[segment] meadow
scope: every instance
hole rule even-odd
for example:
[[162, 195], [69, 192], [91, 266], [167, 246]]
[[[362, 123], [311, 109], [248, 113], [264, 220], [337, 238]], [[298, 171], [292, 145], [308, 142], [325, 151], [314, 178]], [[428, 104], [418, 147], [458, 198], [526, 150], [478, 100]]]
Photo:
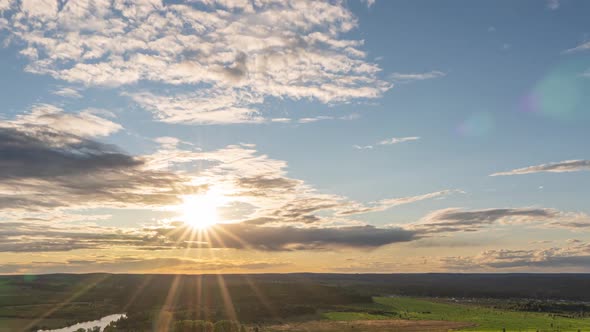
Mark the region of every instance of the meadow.
[[[565, 331], [590, 331], [590, 318], [581, 318], [565, 317], [561, 314], [515, 311], [495, 309], [479, 305], [475, 302], [471, 304], [465, 304], [449, 303], [450, 300], [404, 297], [375, 297], [374, 301], [384, 313], [379, 315], [357, 312], [327, 312], [322, 315], [326, 320], [341, 321], [372, 320], [387, 320], [394, 319], [416, 321], [432, 321], [465, 322], [471, 323], [472, 326], [460, 328], [465, 331], [511, 331]], [[371, 306], [372, 311], [377, 307]]]
[[[209, 322], [213, 325], [224, 320], [238, 321], [249, 331], [272, 332], [380, 332], [429, 331], [433, 332], [454, 330], [473, 331], [573, 332], [590, 330], [590, 306], [587, 287], [574, 292], [575, 283], [589, 283], [590, 277], [576, 276], [530, 276], [530, 286], [519, 288], [517, 293], [512, 293], [510, 288], [484, 289], [488, 279], [482, 276], [414, 276], [410, 285], [408, 276], [382, 275], [230, 275], [224, 276], [226, 290], [231, 299], [230, 306], [224, 299], [217, 276], [129, 275], [90, 274], [86, 275], [0, 276], [0, 332], [33, 331], [40, 329], [65, 327], [77, 322], [91, 321], [110, 314], [125, 313], [127, 317], [111, 327], [108, 331], [197, 331], [189, 327], [179, 328], [181, 322]], [[542, 289], [543, 283], [569, 286], [562, 294], [573, 294], [567, 298], [555, 298], [542, 293], [538, 298], [529, 297]], [[489, 276], [520, 281], [523, 276]], [[453, 295], [457, 297], [433, 295], [424, 297], [424, 293]]]

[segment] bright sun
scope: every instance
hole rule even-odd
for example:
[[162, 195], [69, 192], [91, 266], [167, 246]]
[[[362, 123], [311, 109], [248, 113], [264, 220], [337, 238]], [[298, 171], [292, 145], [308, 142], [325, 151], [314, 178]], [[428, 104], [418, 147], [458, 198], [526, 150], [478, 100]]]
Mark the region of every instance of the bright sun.
[[218, 208], [224, 204], [224, 197], [210, 191], [205, 194], [199, 195], [187, 195], [183, 197], [183, 203], [180, 207], [182, 221], [195, 228], [204, 229], [219, 223]]

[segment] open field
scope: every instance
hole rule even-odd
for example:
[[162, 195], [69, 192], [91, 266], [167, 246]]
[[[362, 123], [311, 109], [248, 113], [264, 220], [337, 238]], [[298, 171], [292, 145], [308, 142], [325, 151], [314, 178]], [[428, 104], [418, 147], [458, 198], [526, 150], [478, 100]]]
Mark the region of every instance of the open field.
[[471, 323], [440, 321], [422, 321], [400, 320], [355, 320], [351, 321], [315, 321], [299, 323], [283, 324], [270, 326], [262, 331], [275, 332], [338, 332], [344, 331], [365, 332], [375, 332], [379, 331], [388, 332], [416, 332], [420, 331], [429, 332], [445, 332], [453, 329], [457, 329], [471, 326]]
[[[476, 303], [469, 305], [464, 304], [444, 303], [437, 299], [420, 299], [405, 297], [376, 297], [373, 301], [381, 306], [381, 310], [386, 313], [380, 319], [388, 318], [387, 312], [390, 312], [392, 317], [406, 321], [439, 321], [467, 323], [462, 330], [469, 331], [500, 331], [504, 328], [508, 331], [586, 331], [590, 330], [590, 318], [571, 318], [549, 313], [523, 312], [494, 309], [480, 306]], [[363, 315], [356, 312], [330, 312], [323, 315], [326, 319], [346, 321], [362, 319]], [[375, 319], [368, 316], [367, 319]]]

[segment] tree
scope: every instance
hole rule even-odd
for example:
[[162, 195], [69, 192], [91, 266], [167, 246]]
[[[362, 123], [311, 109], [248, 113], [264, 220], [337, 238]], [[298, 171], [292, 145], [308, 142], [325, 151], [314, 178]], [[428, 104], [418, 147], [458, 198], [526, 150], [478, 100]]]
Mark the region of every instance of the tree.
[[226, 320], [222, 320], [217, 322], [214, 325], [214, 332], [240, 332], [241, 324], [235, 321]]

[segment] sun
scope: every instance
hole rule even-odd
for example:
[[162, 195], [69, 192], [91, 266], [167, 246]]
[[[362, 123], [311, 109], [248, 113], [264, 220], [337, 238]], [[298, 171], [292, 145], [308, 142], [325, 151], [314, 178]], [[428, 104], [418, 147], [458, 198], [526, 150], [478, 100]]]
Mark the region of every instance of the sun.
[[198, 195], [187, 195], [183, 197], [183, 202], [179, 209], [182, 214], [181, 217], [182, 221], [194, 228], [203, 229], [213, 226], [219, 222], [218, 208], [224, 204], [224, 197], [210, 191], [206, 193]]

